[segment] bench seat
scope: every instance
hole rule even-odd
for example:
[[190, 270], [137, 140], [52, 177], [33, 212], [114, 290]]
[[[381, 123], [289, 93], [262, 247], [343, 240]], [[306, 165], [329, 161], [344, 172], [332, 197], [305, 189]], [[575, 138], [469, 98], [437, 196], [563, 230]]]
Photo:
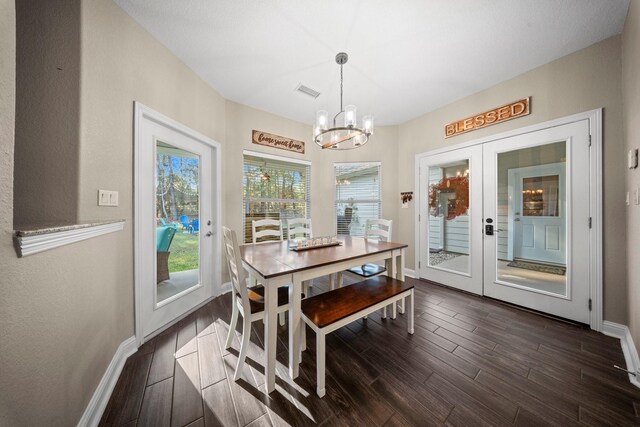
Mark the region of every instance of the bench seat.
[[302, 300], [301, 307], [303, 321], [313, 329], [316, 334], [317, 393], [319, 397], [325, 396], [325, 335], [388, 305], [409, 297], [408, 324], [408, 333], [413, 334], [414, 330], [414, 286], [387, 276], [378, 276], [348, 286], [336, 289]]

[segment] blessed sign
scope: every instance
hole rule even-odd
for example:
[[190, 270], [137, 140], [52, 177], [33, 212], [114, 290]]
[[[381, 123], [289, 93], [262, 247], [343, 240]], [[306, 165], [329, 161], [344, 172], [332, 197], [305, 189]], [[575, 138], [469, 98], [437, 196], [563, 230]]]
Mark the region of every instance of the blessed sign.
[[530, 98], [525, 98], [506, 105], [454, 122], [445, 125], [445, 138], [447, 138], [478, 129], [491, 125], [527, 115], [530, 114]]
[[252, 132], [252, 142], [255, 144], [282, 149], [299, 153], [304, 154], [305, 150], [305, 142], [260, 131], [254, 130]]

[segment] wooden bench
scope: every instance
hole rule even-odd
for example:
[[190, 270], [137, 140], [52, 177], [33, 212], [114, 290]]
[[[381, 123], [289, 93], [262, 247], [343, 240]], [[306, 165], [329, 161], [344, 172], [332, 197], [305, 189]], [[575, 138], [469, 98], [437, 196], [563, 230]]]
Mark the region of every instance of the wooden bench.
[[301, 307], [303, 321], [313, 329], [316, 335], [317, 395], [322, 398], [325, 394], [325, 336], [334, 331], [379, 309], [403, 299], [408, 296], [409, 302], [407, 321], [408, 325], [408, 333], [413, 334], [414, 330], [414, 286], [387, 276], [379, 276], [302, 300]]

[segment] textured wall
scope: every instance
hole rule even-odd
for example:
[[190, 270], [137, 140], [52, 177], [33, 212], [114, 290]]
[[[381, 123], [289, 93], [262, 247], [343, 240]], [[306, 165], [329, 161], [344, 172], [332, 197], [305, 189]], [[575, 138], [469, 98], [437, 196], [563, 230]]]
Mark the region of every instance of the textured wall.
[[14, 222], [17, 227], [48, 224], [72, 224], [77, 222], [79, 137], [78, 130], [80, 105], [80, 0], [52, 0], [44, 2], [39, 0], [16, 1], [17, 33], [17, 50], [15, 180]]
[[[626, 149], [640, 148], [640, 136], [637, 131], [640, 127], [640, 1], [631, 1], [622, 38], [622, 73], [624, 129], [625, 133]], [[631, 206], [627, 207], [627, 239], [628, 305], [629, 319], [628, 324], [636, 346], [640, 352], [640, 266], [638, 262], [640, 258], [640, 207], [632, 202]], [[631, 200], [635, 190], [640, 191], [640, 169], [630, 170], [626, 169], [626, 191], [630, 192]]]
[[[616, 36], [516, 77], [403, 124], [399, 128], [399, 183], [403, 190], [414, 188], [414, 164], [415, 154], [425, 152], [494, 134], [597, 108], [604, 107], [604, 261], [604, 319], [625, 324], [627, 320], [626, 292], [626, 212], [624, 208], [624, 148], [622, 140], [621, 83], [621, 58], [620, 37]], [[443, 136], [443, 124], [525, 97], [532, 96], [532, 113], [528, 116], [445, 140]], [[404, 225], [399, 238], [406, 242], [414, 242], [414, 211], [399, 210], [399, 220]], [[408, 253], [407, 266], [413, 268], [414, 263], [413, 244]]]

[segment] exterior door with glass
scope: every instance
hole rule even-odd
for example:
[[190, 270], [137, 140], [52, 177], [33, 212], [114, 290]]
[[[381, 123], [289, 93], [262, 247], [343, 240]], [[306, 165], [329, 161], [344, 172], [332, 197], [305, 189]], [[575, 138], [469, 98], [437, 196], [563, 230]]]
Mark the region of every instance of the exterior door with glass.
[[139, 339], [150, 336], [214, 296], [214, 278], [220, 275], [219, 258], [218, 201], [216, 196], [219, 192], [218, 164], [219, 148], [216, 143], [203, 136], [144, 107], [136, 104], [136, 149], [137, 153], [136, 220], [136, 318]]
[[482, 294], [482, 236], [480, 228], [482, 224], [482, 147], [478, 145], [421, 158], [419, 168], [420, 189], [421, 189], [419, 222], [420, 236], [420, 258], [419, 263], [420, 277], [477, 294]]
[[483, 144], [484, 190], [484, 227], [494, 224], [493, 230], [484, 228], [484, 295], [533, 309], [588, 324], [590, 320], [589, 300], [590, 296], [590, 161], [589, 120], [577, 122], [490, 142]]

